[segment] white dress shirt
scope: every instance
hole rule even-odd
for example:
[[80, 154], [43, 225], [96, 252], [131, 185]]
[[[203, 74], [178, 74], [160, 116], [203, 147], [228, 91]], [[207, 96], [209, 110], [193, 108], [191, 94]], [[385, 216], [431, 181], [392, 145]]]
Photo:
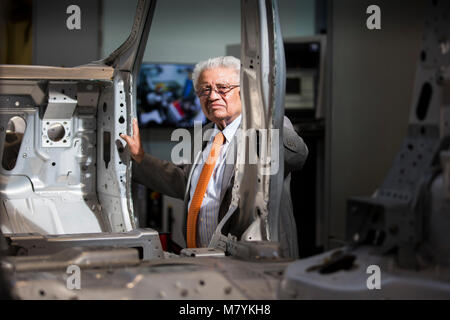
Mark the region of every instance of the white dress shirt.
[[[230, 143], [235, 135], [240, 125], [242, 116], [240, 114], [234, 121], [224, 128], [222, 132], [225, 138], [220, 154], [217, 160], [203, 199], [200, 209], [197, 222], [197, 247], [207, 247], [218, 224], [218, 217], [220, 205], [221, 192], [222, 192], [221, 188], [227, 152], [229, 148]], [[202, 151], [201, 160], [195, 167], [191, 178], [189, 208], [191, 203], [203, 165], [206, 161], [211, 150], [213, 140], [216, 135], [220, 131], [216, 125], [214, 125], [213, 131], [205, 149]]]

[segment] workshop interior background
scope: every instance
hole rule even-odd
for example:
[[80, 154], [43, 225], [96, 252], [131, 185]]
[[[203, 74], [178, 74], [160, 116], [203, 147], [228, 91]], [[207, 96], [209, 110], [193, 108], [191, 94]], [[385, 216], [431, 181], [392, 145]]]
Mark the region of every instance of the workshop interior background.
[[[383, 180], [406, 133], [416, 64], [419, 57], [424, 1], [397, 2], [385, 0], [376, 1], [382, 9], [381, 30], [369, 30], [366, 26], [367, 8], [374, 1], [360, 0], [341, 0], [332, 2], [323, 0], [279, 0], [282, 33], [286, 41], [286, 55], [301, 65], [301, 54], [296, 58], [295, 44], [326, 39], [326, 46], [321, 46], [324, 56], [314, 71], [322, 76], [315, 83], [323, 82], [323, 90], [314, 92], [321, 95], [321, 109], [317, 110], [318, 96], [314, 98], [314, 107], [307, 110], [287, 110], [286, 113], [310, 149], [310, 156], [303, 170], [294, 174], [290, 183], [299, 238], [300, 257], [305, 257], [342, 244], [345, 238], [346, 199], [351, 196], [363, 196], [372, 194]], [[130, 32], [137, 1], [97, 0], [52, 1], [48, 0], [0, 0], [0, 63], [63, 66], [67, 67], [85, 64], [105, 57], [122, 43]], [[158, 1], [143, 63], [192, 64], [209, 57], [230, 54], [239, 55], [240, 29], [240, 0], [166, 0]], [[139, 212], [140, 227], [153, 227], [162, 232], [171, 232], [173, 240], [183, 247], [184, 241], [181, 232], [181, 202], [138, 186], [134, 186], [135, 209]], [[171, 148], [178, 142], [171, 142], [170, 137], [174, 128], [169, 126], [151, 126], [141, 131], [146, 151], [160, 158], [170, 160]], [[66, 29], [66, 7], [76, 3], [81, 9], [81, 30]]]

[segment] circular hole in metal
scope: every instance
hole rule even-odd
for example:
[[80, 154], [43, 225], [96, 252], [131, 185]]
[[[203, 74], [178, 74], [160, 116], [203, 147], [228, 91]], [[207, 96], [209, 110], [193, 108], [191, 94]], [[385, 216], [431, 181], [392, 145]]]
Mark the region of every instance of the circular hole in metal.
[[[26, 123], [24, 119], [18, 116], [13, 116], [8, 122], [6, 126], [6, 134], [4, 138], [4, 143], [5, 141], [7, 147], [3, 149], [2, 164], [3, 168], [7, 170], [12, 170], [15, 166], [19, 153], [23, 138], [26, 128]], [[22, 156], [26, 159], [26, 153]]]
[[[26, 122], [22, 117], [18, 116], [13, 116], [8, 122], [6, 127], [6, 131], [7, 135], [10, 134], [17, 134], [23, 136], [24, 133], [26, 128]], [[11, 142], [13, 141], [9, 141], [7, 142]]]
[[57, 164], [54, 162], [52, 162], [52, 166], [55, 166]]
[[426, 117], [428, 111], [432, 96], [433, 89], [430, 83], [426, 82], [422, 86], [420, 94], [416, 108], [416, 115], [419, 120], [424, 120]]
[[123, 116], [122, 115], [119, 119], [119, 123], [122, 124], [126, 121], [125, 120]]
[[65, 136], [65, 132], [66, 132], [63, 125], [59, 123], [53, 123], [49, 128], [47, 134], [50, 140], [54, 141], [55, 142], [59, 141]]

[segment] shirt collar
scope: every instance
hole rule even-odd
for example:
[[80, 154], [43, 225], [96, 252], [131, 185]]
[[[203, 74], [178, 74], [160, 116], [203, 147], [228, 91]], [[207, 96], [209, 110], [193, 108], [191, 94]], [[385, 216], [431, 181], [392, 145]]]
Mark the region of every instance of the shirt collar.
[[[225, 127], [223, 131], [222, 132], [227, 142], [231, 142], [236, 132], [240, 125], [241, 121], [242, 115], [239, 115], [235, 120]], [[216, 124], [214, 126], [214, 133], [213, 138], [217, 132], [221, 130], [219, 130]]]

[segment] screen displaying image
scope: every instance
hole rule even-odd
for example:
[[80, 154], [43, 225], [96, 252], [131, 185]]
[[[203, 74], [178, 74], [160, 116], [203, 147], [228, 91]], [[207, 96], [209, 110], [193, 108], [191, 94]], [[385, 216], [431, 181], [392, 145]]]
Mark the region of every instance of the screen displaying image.
[[202, 112], [200, 102], [195, 93], [191, 78], [194, 65], [188, 64], [161, 64], [143, 63], [140, 70], [137, 88], [137, 109], [139, 121], [141, 127], [159, 126], [191, 127], [194, 125], [194, 121], [206, 123], [206, 118]]

